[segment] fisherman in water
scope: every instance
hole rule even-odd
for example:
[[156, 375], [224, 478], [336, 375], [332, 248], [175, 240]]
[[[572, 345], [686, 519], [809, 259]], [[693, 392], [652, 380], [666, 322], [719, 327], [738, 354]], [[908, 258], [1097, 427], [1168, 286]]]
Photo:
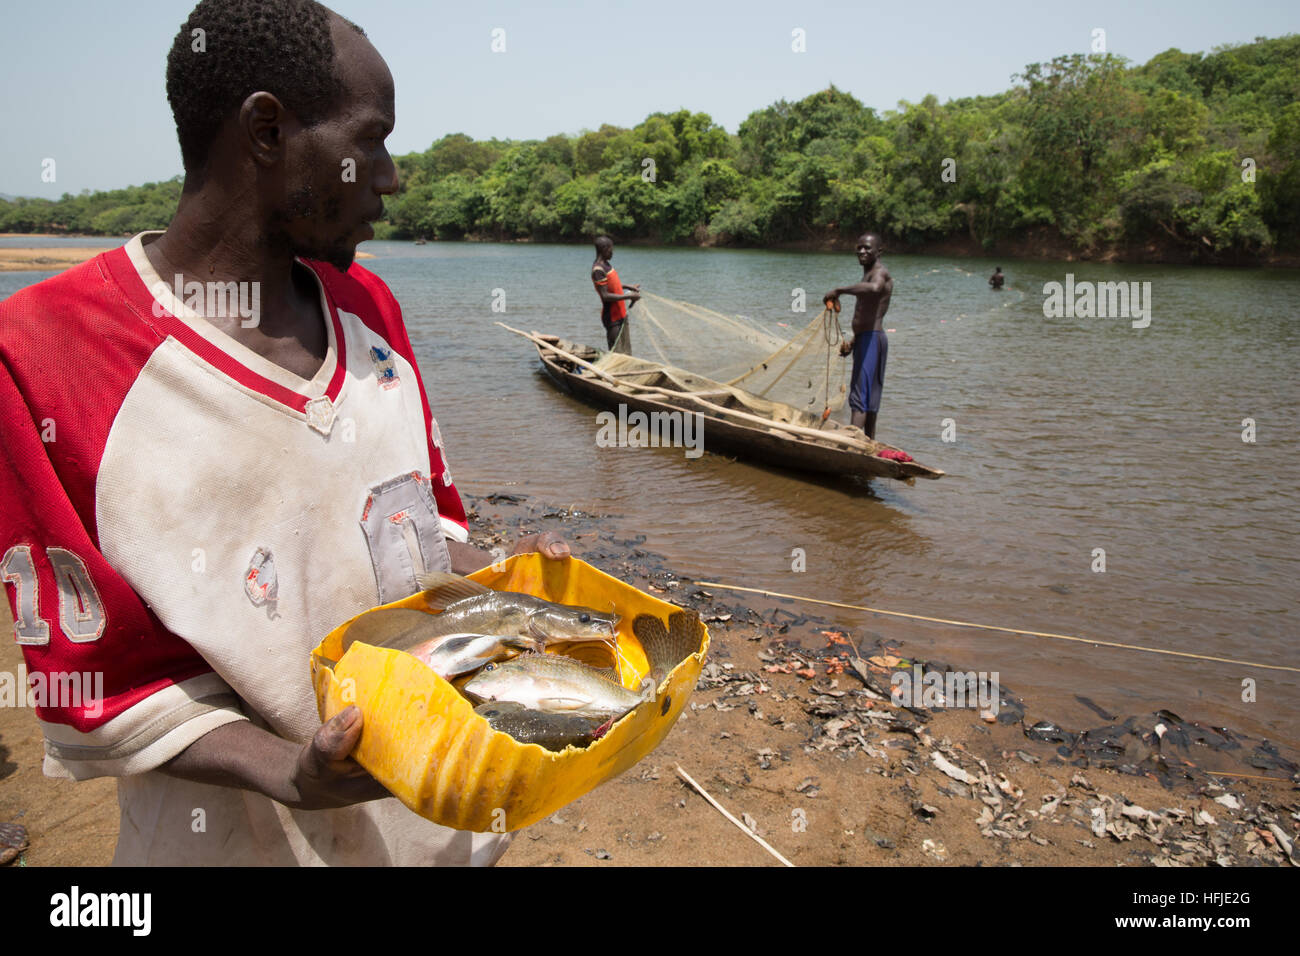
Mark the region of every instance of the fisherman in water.
[[1000, 266], [995, 268], [995, 273], [991, 275], [988, 281], [989, 286], [995, 290], [1000, 290], [1003, 288], [1005, 277]]
[[866, 233], [858, 238], [856, 249], [858, 259], [864, 270], [862, 281], [853, 285], [835, 288], [823, 296], [824, 303], [837, 305], [840, 295], [848, 294], [857, 297], [852, 327], [853, 337], [841, 344], [840, 355], [853, 354], [852, 382], [849, 399], [853, 426], [862, 428], [868, 437], [874, 439], [877, 415], [879, 410], [887, 353], [887, 339], [882, 322], [890, 303], [893, 285], [891, 276], [880, 261], [881, 241], [875, 233]]
[[603, 234], [595, 240], [596, 258], [593, 264], [591, 277], [596, 291], [602, 303], [602, 313], [601, 320], [606, 332], [608, 346], [611, 351], [631, 354], [629, 329], [627, 319], [628, 307], [640, 299], [640, 285], [628, 285], [632, 292], [624, 293], [622, 283], [611, 263], [614, 247], [613, 240]]

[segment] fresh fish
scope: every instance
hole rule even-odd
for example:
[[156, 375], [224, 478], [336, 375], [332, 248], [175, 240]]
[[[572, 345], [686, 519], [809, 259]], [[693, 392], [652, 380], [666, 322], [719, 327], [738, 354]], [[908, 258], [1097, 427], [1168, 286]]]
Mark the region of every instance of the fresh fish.
[[564, 713], [550, 713], [526, 708], [517, 703], [505, 701], [493, 701], [478, 705], [474, 711], [485, 718], [493, 729], [508, 734], [521, 743], [535, 743], [550, 751], [561, 751], [570, 745], [584, 748], [605, 734], [613, 722], [613, 718], [590, 717]]
[[644, 680], [640, 692], [628, 690], [606, 673], [571, 658], [550, 654], [530, 654], [499, 664], [487, 664], [462, 690], [481, 702], [510, 701], [532, 710], [604, 718], [619, 717], [640, 704], [655, 699], [655, 682]]
[[370, 613], [357, 620], [344, 636], [344, 653], [356, 640], [379, 647], [408, 651], [437, 637], [458, 634], [494, 635], [532, 640], [532, 649], [541, 651], [551, 644], [596, 641], [612, 641], [618, 621], [617, 615], [585, 607], [559, 604], [516, 592], [494, 591], [458, 575], [437, 573], [421, 576], [420, 582], [425, 588], [424, 597], [429, 607], [441, 613], [434, 614], [412, 609], [388, 609]]
[[509, 636], [470, 634], [466, 633], [440, 636], [412, 648], [406, 652], [425, 663], [447, 681], [470, 673], [490, 663], [507, 660], [527, 651], [536, 650], [536, 644], [533, 640]]
[[443, 609], [438, 616], [447, 628], [457, 620], [461, 625], [458, 631], [529, 636], [547, 644], [573, 642], [610, 640], [614, 637], [619, 618], [616, 614], [603, 612], [587, 607], [560, 604], [518, 592], [496, 591], [457, 575], [436, 573], [423, 575], [418, 579], [424, 590], [423, 597], [431, 609]]
[[367, 613], [354, 622], [345, 633], [343, 648], [344, 653], [354, 643], [359, 641], [376, 647], [384, 647], [402, 650], [408, 650], [440, 636], [457, 632], [457, 628], [448, 630], [442, 627], [436, 616], [419, 610], [398, 608]]
[[650, 673], [657, 687], [666, 675], [685, 659], [699, 650], [704, 636], [704, 628], [698, 614], [690, 610], [681, 610], [670, 613], [667, 628], [659, 618], [648, 614], [637, 615], [633, 623], [633, 632], [645, 652], [651, 669]]

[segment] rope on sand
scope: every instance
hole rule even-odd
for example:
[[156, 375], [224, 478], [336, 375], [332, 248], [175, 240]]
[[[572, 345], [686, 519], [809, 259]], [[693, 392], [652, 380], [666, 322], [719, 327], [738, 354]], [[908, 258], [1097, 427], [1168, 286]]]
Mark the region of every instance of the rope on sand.
[[697, 585], [759, 594], [818, 604], [936, 623], [1084, 643], [1091, 645], [1133, 650], [1250, 667], [1300, 673], [1300, 667], [1284, 665], [1274, 665], [1122, 643], [1047, 632], [1042, 632], [934, 617], [855, 605], [760, 589], [725, 584], [717, 582], [697, 581]]
[[680, 776], [715, 808], [740, 829], [757, 842], [784, 865], [788, 867], [794, 867], [794, 865], [741, 821], [736, 818], [724, 808], [678, 765], [674, 767]]
[[1285, 778], [1263, 775], [1204, 770], [1203, 772], [1211, 776], [1217, 776], [1271, 781], [1275, 782], [1290, 783], [1294, 782], [1289, 778]]

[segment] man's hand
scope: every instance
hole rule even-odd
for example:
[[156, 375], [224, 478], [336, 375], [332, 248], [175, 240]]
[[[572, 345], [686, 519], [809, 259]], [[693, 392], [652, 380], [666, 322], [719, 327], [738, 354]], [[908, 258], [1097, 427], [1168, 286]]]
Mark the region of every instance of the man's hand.
[[[447, 544], [452, 570], [455, 574], [467, 575], [500, 561], [501, 551], [488, 552], [467, 544], [448, 539]], [[515, 545], [509, 556], [539, 551], [547, 559], [561, 560], [571, 556], [570, 548], [558, 532], [544, 532], [523, 536]]]
[[823, 296], [823, 304], [834, 311], [840, 311], [839, 302], [840, 291], [835, 289]]
[[533, 552], [538, 552], [548, 559], [561, 560], [571, 556], [571, 551], [563, 536], [556, 532], [550, 531], [528, 535], [518, 540], [510, 555], [514, 555]]
[[842, 356], [848, 356], [853, 350], [853, 340], [847, 339], [841, 342], [839, 349], [839, 354]]
[[362, 734], [362, 712], [352, 705], [323, 725], [305, 747], [280, 737], [245, 720], [224, 724], [205, 734], [158, 769], [166, 775], [197, 782], [258, 792], [288, 807], [306, 810], [336, 808], [390, 796], [389, 792], [348, 756]]
[[363, 721], [361, 710], [353, 704], [322, 725], [309, 744], [302, 749], [290, 782], [298, 798], [295, 802], [286, 802], [287, 806], [307, 810], [332, 809], [390, 796], [389, 792], [349, 756], [360, 737]]

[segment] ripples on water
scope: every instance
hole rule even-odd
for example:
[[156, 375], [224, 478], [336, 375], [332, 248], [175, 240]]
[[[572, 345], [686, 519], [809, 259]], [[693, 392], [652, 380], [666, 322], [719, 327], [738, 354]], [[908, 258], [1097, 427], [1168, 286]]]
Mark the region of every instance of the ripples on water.
[[[493, 325], [495, 320], [596, 345], [602, 341], [586, 246], [369, 243], [366, 265], [387, 281], [401, 303], [459, 485], [467, 493], [511, 489], [548, 501], [616, 515], [683, 574], [881, 608], [1299, 667], [1296, 645], [1300, 460], [1296, 431], [1300, 272], [959, 260], [885, 255], [895, 283], [879, 436], [949, 473], [937, 482], [813, 481], [714, 456], [690, 460], [674, 449], [596, 448], [594, 410], [557, 392], [539, 375], [533, 346]], [[1166, 707], [1300, 747], [1299, 675], [822, 609], [844, 624], [907, 642], [964, 668], [993, 671], [1028, 700], [1033, 717], [1091, 719], [1072, 702], [1080, 693], [1121, 714]], [[853, 255], [618, 247], [614, 261], [622, 279], [663, 295], [749, 316], [769, 324], [790, 320], [791, 289], [805, 288], [809, 302], [861, 275]], [[1080, 280], [1152, 282], [1152, 325], [1139, 331], [1122, 318], [1049, 319], [1042, 316], [1043, 284], [1069, 272]], [[34, 280], [34, 273], [0, 275], [0, 296]], [[1008, 287], [994, 294], [984, 281], [997, 263], [1008, 273]], [[1256, 678], [1258, 703], [1242, 703], [1242, 678]], [[1257, 421], [1258, 443], [1242, 443], [1242, 419]], [[791, 550], [806, 550], [807, 572], [791, 572]], [[1106, 573], [1092, 572], [1094, 548], [1105, 549]], [[957, 442], [941, 441], [941, 422], [956, 423]], [[494, 289], [505, 290], [505, 314], [491, 311]]]

